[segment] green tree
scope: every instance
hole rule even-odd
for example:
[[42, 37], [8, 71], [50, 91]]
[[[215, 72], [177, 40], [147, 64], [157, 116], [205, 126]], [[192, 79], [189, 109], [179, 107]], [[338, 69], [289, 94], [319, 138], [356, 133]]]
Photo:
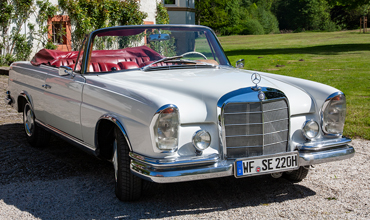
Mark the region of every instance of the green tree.
[[160, 3], [157, 3], [156, 21], [156, 24], [169, 24], [169, 16], [167, 10], [162, 3], [158, 2]]
[[370, 0], [358, 0], [354, 1], [350, 0], [328, 0], [329, 3], [332, 7], [331, 13], [332, 15], [332, 19], [339, 25], [343, 28], [348, 29], [354, 29], [359, 27], [359, 21], [360, 17], [364, 18], [364, 17], [369, 15], [370, 9]]
[[336, 28], [334, 23], [331, 21], [330, 12], [330, 7], [326, 0], [277, 0], [275, 8], [275, 12], [279, 22], [280, 29], [295, 30], [303, 30], [301, 29], [310, 30], [332, 30]]
[[201, 0], [203, 1], [198, 0], [196, 3], [196, 19], [198, 23], [213, 28], [217, 33], [225, 35], [236, 34], [261, 34], [261, 26], [262, 28], [262, 33], [273, 33], [278, 32], [278, 22], [275, 16], [270, 11], [274, 0]]
[[96, 29], [119, 25], [133, 25], [142, 24], [144, 18], [148, 15], [139, 10], [140, 8], [139, 2], [135, 0], [127, 0], [123, 1], [111, 0], [58, 0], [59, 6], [68, 14], [74, 29], [72, 32], [72, 47], [76, 50], [78, 50], [86, 34]]

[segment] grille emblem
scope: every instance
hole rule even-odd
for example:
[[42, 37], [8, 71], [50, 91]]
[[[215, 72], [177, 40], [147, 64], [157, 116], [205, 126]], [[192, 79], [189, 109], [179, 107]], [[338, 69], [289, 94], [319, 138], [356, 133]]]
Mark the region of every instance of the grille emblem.
[[251, 88], [256, 91], [261, 89], [260, 88], [259, 86], [258, 88], [258, 83], [260, 83], [261, 79], [261, 78], [260, 74], [256, 73], [253, 73], [251, 76], [252, 83], [256, 84], [254, 85], [256, 86]]
[[258, 93], [258, 97], [261, 101], [265, 99], [265, 95], [264, 92], [260, 91]]

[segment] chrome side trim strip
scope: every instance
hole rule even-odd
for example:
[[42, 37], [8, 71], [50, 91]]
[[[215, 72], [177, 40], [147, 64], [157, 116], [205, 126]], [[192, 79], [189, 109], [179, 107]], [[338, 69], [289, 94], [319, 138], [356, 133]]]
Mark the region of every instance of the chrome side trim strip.
[[171, 168], [175, 167], [184, 166], [199, 165], [212, 164], [216, 163], [219, 159], [219, 155], [217, 154], [213, 154], [206, 156], [193, 156], [181, 158], [166, 158], [162, 159], [152, 158], [146, 157], [136, 153], [130, 151], [129, 155], [131, 158], [138, 162], [146, 164], [156, 168]]
[[79, 139], [72, 136], [52, 126], [46, 124], [37, 119], [35, 119], [36, 123], [41, 126], [47, 130], [52, 132], [58, 136], [68, 141], [72, 144], [76, 145], [78, 147], [83, 147], [83, 149], [85, 149], [89, 150], [90, 154], [92, 152], [94, 152], [95, 155], [95, 148]]

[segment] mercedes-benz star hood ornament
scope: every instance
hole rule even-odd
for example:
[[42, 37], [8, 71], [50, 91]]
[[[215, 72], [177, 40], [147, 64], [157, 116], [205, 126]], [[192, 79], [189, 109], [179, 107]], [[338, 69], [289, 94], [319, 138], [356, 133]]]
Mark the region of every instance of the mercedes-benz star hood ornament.
[[260, 84], [261, 78], [260, 74], [256, 73], [254, 73], [251, 75], [251, 79], [252, 81], [255, 85], [256, 86], [251, 88], [256, 91], [261, 89], [260, 88], [258, 85], [259, 82]]

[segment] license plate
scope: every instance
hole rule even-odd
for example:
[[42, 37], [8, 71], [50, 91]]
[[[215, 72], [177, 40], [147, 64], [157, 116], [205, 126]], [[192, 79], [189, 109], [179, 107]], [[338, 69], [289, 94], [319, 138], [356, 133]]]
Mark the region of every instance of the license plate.
[[293, 153], [274, 155], [250, 158], [237, 160], [235, 163], [235, 176], [238, 177], [254, 175], [265, 174], [269, 173], [280, 172], [297, 169], [299, 168], [298, 159], [298, 152], [293, 152]]

